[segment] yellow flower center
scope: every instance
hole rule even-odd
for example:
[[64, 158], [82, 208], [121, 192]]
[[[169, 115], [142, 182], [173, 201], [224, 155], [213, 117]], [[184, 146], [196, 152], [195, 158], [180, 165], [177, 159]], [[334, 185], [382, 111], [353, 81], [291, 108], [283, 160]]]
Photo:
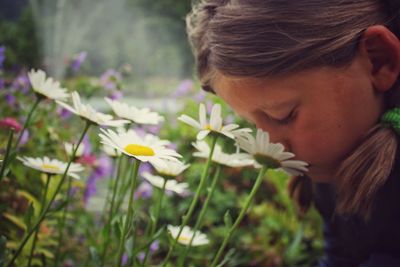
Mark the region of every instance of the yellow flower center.
[[153, 149], [149, 147], [135, 144], [128, 144], [124, 149], [126, 152], [135, 156], [154, 156], [155, 154]]
[[186, 243], [190, 242], [190, 238], [186, 236], [181, 236], [178, 238], [178, 242], [179, 241], [182, 243]]
[[210, 124], [207, 124], [205, 127], [206, 130], [208, 130], [212, 131], [214, 129], [212, 129]]
[[47, 164], [43, 164], [42, 167], [44, 170], [51, 171], [60, 171], [60, 168], [58, 166]]

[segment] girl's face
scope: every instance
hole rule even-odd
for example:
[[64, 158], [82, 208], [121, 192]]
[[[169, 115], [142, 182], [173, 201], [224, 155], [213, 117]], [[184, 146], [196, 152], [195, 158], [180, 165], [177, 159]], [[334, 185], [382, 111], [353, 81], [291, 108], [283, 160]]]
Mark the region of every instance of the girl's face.
[[236, 113], [270, 134], [272, 142], [280, 142], [290, 151], [296, 154], [296, 158], [308, 162], [310, 166], [308, 175], [315, 181], [333, 182], [334, 175], [340, 163], [358, 144], [365, 133], [378, 122], [380, 115], [383, 111], [383, 95], [374, 90], [371, 80], [370, 71], [357, 56], [350, 66], [343, 68], [323, 67], [286, 76], [269, 78], [239, 78], [220, 75], [215, 80], [213, 87], [216, 93], [230, 105]]

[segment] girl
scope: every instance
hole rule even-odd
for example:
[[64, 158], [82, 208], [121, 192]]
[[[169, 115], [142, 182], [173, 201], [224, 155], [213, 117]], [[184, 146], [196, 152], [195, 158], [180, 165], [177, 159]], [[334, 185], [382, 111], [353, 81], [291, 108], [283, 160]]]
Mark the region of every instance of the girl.
[[293, 178], [289, 190], [304, 211], [313, 200], [324, 220], [325, 254], [318, 266], [342, 266], [381, 267], [400, 266], [400, 156], [397, 152], [400, 129], [400, 94], [399, 82], [400, 64], [400, 0], [394, 0], [225, 0], [204, 0], [196, 5], [188, 18], [188, 32], [197, 62], [197, 71], [203, 88], [220, 96], [241, 116], [270, 133], [272, 141], [282, 143], [300, 159], [310, 163], [308, 176]]

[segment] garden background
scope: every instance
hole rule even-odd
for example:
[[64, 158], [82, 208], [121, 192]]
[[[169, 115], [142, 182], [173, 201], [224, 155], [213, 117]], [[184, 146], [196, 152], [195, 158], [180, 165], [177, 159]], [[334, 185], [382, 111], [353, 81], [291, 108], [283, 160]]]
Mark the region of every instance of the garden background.
[[[181, 113], [197, 118], [199, 103], [205, 103], [209, 110], [213, 103], [221, 103], [226, 121], [252, 127], [235, 116], [230, 109], [214, 97], [202, 92], [194, 76], [194, 63], [185, 32], [185, 15], [190, 11], [191, 1], [180, 0], [0, 0], [0, 121], [10, 117], [23, 124], [34, 100], [27, 72], [31, 69], [42, 69], [71, 91], [76, 91], [89, 103], [99, 110], [106, 112], [110, 110], [103, 98], [108, 97], [139, 107], [148, 107], [162, 114], [166, 118], [161, 126], [144, 126], [137, 130], [153, 133], [163, 139], [170, 140], [175, 148], [192, 166], [177, 180], [188, 183], [194, 193], [205, 162], [194, 157], [192, 142], [196, 140], [196, 131], [176, 119]], [[85, 151], [79, 162], [86, 168], [80, 180], [74, 180], [70, 192], [71, 198], [60, 248], [56, 243], [60, 233], [57, 227], [62, 211], [56, 209], [40, 228], [34, 260], [31, 266], [53, 266], [58, 253], [60, 266], [100, 266], [104, 241], [108, 239], [109, 253], [104, 266], [116, 266], [113, 256], [118, 238], [117, 230], [112, 229], [109, 237], [104, 234], [105, 216], [110, 204], [109, 185], [113, 183], [116, 165], [113, 158], [102, 152], [97, 130], [90, 132], [84, 139]], [[287, 188], [288, 176], [280, 172], [271, 172], [266, 176], [251, 208], [226, 248], [224, 266], [312, 266], [321, 255], [322, 248], [320, 219], [314, 209], [304, 215], [299, 215], [288, 195]], [[6, 176], [0, 182], [0, 265], [4, 267], [29, 227], [33, 206], [38, 206], [44, 178], [37, 172], [30, 170], [17, 160], [10, 165]], [[248, 168], [224, 169], [201, 229], [209, 238], [210, 244], [192, 249], [184, 266], [207, 266], [225, 236], [230, 216], [235, 219], [258, 173]], [[67, 161], [68, 157], [63, 142], [73, 142], [82, 127], [80, 121], [55, 103], [47, 103], [36, 111], [28, 128], [22, 133], [18, 154], [37, 157], [47, 156]], [[141, 177], [134, 197], [138, 204], [136, 214], [138, 229], [145, 229], [151, 218], [152, 203], [160, 193]], [[159, 221], [160, 225], [178, 225], [190, 202], [190, 196], [167, 194], [163, 201]], [[161, 263], [168, 251], [168, 234], [164, 230], [152, 244], [149, 266], [156, 266]], [[8, 129], [2, 124], [0, 131], [0, 159], [4, 159], [8, 138]], [[17, 260], [14, 266], [28, 266], [29, 251], [28, 247]], [[120, 215], [126, 213], [127, 197], [120, 199]], [[184, 246], [180, 245], [168, 265], [173, 266]], [[125, 266], [135, 266], [137, 260], [126, 254]], [[205, 200], [202, 196], [194, 213], [198, 213]], [[151, 169], [149, 165], [143, 164], [138, 174]], [[138, 250], [138, 258], [143, 257]]]

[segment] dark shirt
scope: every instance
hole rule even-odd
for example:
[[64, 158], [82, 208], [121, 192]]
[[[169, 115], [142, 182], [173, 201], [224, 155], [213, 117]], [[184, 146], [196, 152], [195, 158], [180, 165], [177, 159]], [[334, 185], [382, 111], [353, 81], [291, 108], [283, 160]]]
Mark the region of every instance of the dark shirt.
[[398, 153], [396, 165], [387, 181], [379, 190], [375, 201], [375, 205], [372, 211], [370, 220], [366, 221], [355, 215], [346, 216], [334, 214], [335, 200], [335, 191], [332, 185], [324, 183], [316, 183], [315, 204], [324, 221], [325, 256], [319, 262], [318, 267], [400, 267], [400, 158]]

